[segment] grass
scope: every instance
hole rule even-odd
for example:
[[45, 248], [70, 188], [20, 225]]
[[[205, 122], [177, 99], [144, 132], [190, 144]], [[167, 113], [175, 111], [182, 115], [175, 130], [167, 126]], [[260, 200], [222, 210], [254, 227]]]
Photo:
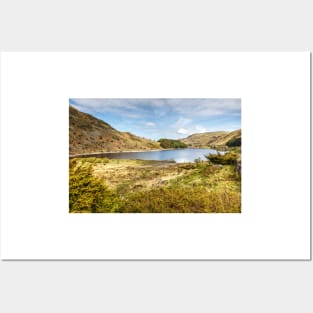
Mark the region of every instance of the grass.
[[241, 209], [241, 185], [240, 176], [237, 172], [234, 164], [221, 165], [206, 161], [199, 161], [195, 163], [178, 163], [163, 161], [126, 160], [94, 158], [76, 158], [70, 160], [70, 212], [77, 213], [127, 212], [132, 213], [140, 212], [145, 213], [239, 213]]

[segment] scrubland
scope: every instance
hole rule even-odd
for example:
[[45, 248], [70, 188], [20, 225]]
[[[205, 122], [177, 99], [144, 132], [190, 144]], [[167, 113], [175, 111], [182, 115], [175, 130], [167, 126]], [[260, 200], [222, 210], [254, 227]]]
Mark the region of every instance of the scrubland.
[[125, 213], [241, 213], [241, 179], [236, 162], [239, 153], [228, 154], [224, 156], [220, 155], [206, 161], [197, 160], [193, 163], [179, 163], [164, 161], [131, 160], [98, 158], [75, 158], [69, 160], [69, 209], [71, 213], [111, 213], [116, 212]]

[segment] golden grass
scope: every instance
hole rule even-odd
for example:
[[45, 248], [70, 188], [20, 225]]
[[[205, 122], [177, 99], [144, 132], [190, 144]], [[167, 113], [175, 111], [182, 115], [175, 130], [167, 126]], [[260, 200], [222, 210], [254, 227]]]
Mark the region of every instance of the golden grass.
[[[106, 194], [109, 199], [104, 206], [100, 206], [92, 212], [113, 212], [176, 213], [237, 213], [241, 211], [241, 180], [233, 165], [215, 165], [208, 162], [184, 163], [179, 164], [171, 162], [135, 160], [104, 160], [100, 158], [78, 158], [71, 160], [70, 167], [72, 175], [84, 175], [89, 171], [89, 177], [92, 181], [90, 188], [99, 185], [104, 186]], [[79, 193], [70, 181], [70, 195]], [[93, 197], [93, 193], [87, 189], [88, 197]], [[70, 212], [80, 212], [76, 207], [75, 211], [71, 208]], [[82, 211], [87, 213], [86, 207], [82, 207]]]

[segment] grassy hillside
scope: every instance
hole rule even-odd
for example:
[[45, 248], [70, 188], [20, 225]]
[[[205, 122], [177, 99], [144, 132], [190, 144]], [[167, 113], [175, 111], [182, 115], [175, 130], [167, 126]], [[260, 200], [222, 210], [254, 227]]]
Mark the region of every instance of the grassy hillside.
[[235, 138], [241, 138], [241, 130], [235, 130], [237, 131], [229, 132], [223, 131], [213, 132], [199, 133], [191, 135], [186, 138], [182, 139], [179, 140], [184, 143], [189, 147], [196, 148], [206, 147], [221, 146], [226, 146], [227, 143], [231, 140]]
[[224, 131], [218, 131], [216, 132], [211, 132], [199, 133], [193, 134], [184, 139], [180, 139], [180, 141], [186, 144], [190, 147], [198, 148], [201, 147], [205, 147], [209, 146], [217, 140], [222, 137], [228, 134]]
[[158, 142], [137, 136], [127, 132], [121, 132], [115, 129], [105, 122], [85, 113], [79, 111], [70, 105], [69, 110], [69, 155], [78, 154], [100, 152], [115, 152], [119, 151], [144, 150], [159, 149], [160, 145]]
[[212, 143], [212, 145], [217, 146], [227, 145], [228, 142], [233, 140], [241, 138], [241, 130], [239, 129], [226, 134], [227, 135], [222, 136], [216, 140], [216, 141]]

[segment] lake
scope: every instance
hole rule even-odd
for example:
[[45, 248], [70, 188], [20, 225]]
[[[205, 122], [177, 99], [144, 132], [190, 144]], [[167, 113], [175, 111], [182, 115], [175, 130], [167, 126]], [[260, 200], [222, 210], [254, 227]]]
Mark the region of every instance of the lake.
[[[216, 154], [218, 150], [210, 149], [193, 149], [187, 148], [189, 149], [180, 149], [166, 150], [154, 151], [132, 152], [108, 153], [103, 153], [95, 155], [90, 155], [88, 156], [101, 157], [106, 157], [110, 159], [131, 159], [154, 160], [159, 160], [157, 161], [166, 160], [173, 160], [178, 163], [189, 162], [194, 162], [195, 159], [199, 158], [202, 160], [207, 160], [204, 155], [212, 154]], [[224, 154], [224, 151], [219, 153]]]

